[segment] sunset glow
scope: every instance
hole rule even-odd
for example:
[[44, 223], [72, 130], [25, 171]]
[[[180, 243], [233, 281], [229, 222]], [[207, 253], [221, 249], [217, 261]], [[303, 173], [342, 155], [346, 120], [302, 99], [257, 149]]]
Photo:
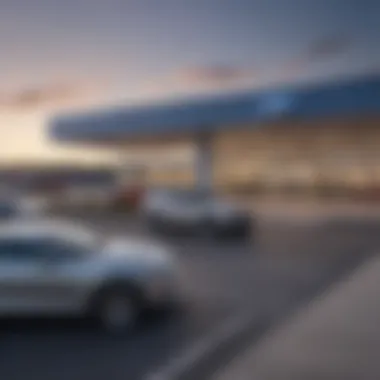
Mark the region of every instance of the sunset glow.
[[338, 76], [365, 74], [378, 71], [380, 66], [376, 13], [363, 5], [359, 12], [354, 4], [348, 5], [346, 1], [297, 2], [291, 1], [282, 2], [282, 9], [269, 4], [252, 1], [241, 1], [234, 5], [234, 13], [225, 24], [232, 2], [216, 0], [192, 3], [167, 0], [162, 3], [150, 0], [132, 1], [69, 0], [59, 3], [43, 0], [0, 2], [0, 47], [3, 54], [0, 69], [2, 87], [0, 93], [0, 121], [3, 128], [0, 143], [0, 159], [5, 161], [20, 160], [70, 160], [74, 157], [87, 161], [101, 157], [99, 153], [58, 147], [48, 140], [45, 133], [47, 118], [57, 112], [118, 104], [130, 105], [199, 93], [225, 91], [243, 87], [259, 88], [285, 82], [327, 81]]

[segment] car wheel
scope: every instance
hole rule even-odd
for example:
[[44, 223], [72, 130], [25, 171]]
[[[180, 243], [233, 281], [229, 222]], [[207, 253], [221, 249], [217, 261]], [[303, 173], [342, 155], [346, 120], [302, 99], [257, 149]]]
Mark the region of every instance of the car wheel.
[[194, 228], [195, 232], [199, 237], [207, 239], [215, 239], [220, 237], [220, 228], [218, 228], [218, 224], [212, 219], [205, 219], [200, 222], [196, 228]]
[[249, 224], [246, 225], [237, 227], [233, 227], [233, 226], [226, 230], [221, 230], [219, 236], [221, 238], [236, 241], [247, 242], [252, 241], [254, 236], [254, 232], [252, 226]]
[[249, 224], [243, 228], [242, 229], [240, 232], [240, 236], [239, 237], [241, 241], [245, 242], [255, 243], [256, 233], [256, 229], [253, 224]]
[[136, 324], [139, 312], [137, 303], [131, 292], [123, 290], [118, 290], [111, 290], [102, 295], [97, 304], [96, 311], [96, 317], [105, 331], [113, 335], [120, 335], [131, 331]]
[[164, 220], [157, 216], [151, 216], [146, 219], [146, 220], [148, 228], [149, 231], [153, 233], [163, 234], [166, 232]]

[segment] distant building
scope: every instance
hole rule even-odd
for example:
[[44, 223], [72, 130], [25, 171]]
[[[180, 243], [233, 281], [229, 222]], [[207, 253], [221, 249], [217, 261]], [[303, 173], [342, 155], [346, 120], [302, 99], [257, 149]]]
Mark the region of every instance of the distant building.
[[93, 186], [98, 186], [104, 184], [115, 182], [116, 174], [114, 168], [84, 168], [68, 166], [48, 167], [42, 165], [39, 167], [16, 166], [4, 168], [0, 168], [0, 187], [7, 189], [16, 189], [22, 192], [35, 193], [48, 192], [57, 191], [63, 187], [72, 185]]

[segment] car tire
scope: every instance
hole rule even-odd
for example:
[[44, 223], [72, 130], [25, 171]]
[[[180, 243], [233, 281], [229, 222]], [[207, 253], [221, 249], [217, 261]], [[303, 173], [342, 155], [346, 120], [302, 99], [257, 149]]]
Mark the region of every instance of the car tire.
[[254, 236], [254, 230], [251, 224], [247, 224], [238, 228], [231, 227], [230, 229], [220, 229], [219, 228], [217, 237], [224, 240], [235, 241], [248, 242], [253, 240]]
[[199, 224], [193, 231], [198, 236], [202, 238], [209, 239], [219, 239], [221, 235], [221, 233], [220, 229], [213, 219], [203, 219]]
[[253, 242], [255, 233], [255, 230], [251, 223], [241, 227], [241, 228], [235, 235], [236, 238], [243, 242]]
[[120, 286], [107, 289], [101, 292], [97, 297], [94, 309], [95, 318], [104, 332], [111, 335], [123, 335], [133, 330], [136, 325], [140, 311], [138, 299], [132, 290], [127, 287], [118, 287]]
[[148, 229], [150, 232], [155, 233], [161, 235], [165, 235], [168, 231], [168, 229], [164, 222], [161, 218], [154, 216], [147, 218], [147, 223]]

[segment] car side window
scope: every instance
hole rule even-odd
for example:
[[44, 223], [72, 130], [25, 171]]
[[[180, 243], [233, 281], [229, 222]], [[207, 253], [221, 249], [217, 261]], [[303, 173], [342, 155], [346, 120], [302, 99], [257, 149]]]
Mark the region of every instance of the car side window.
[[72, 242], [62, 239], [53, 239], [46, 241], [43, 245], [43, 250], [45, 254], [46, 259], [61, 260], [67, 260], [71, 259], [80, 258], [86, 250], [86, 248]]
[[31, 260], [35, 259], [39, 256], [40, 252], [40, 248], [38, 244], [26, 240], [6, 239], [1, 241], [0, 242], [0, 259], [11, 260]]
[[188, 207], [195, 207], [200, 208], [198, 207], [203, 207], [206, 205], [205, 198], [200, 196], [196, 193], [186, 193], [177, 198], [179, 199], [178, 200], [183, 206]]
[[78, 257], [83, 253], [83, 249], [81, 247], [64, 240], [56, 239], [29, 239], [31, 240], [23, 239], [6, 239], [1, 241], [0, 242], [0, 260], [30, 261], [59, 260], [63, 260]]

